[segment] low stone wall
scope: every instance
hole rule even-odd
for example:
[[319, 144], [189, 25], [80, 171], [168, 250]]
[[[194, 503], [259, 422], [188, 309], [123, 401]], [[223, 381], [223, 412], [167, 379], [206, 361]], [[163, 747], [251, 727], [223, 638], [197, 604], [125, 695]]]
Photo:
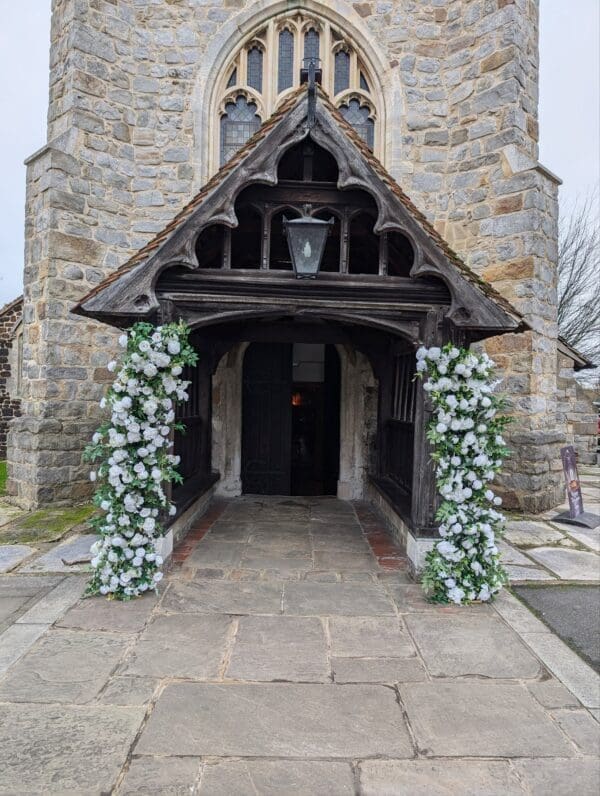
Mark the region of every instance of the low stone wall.
[[597, 434], [598, 412], [593, 404], [593, 400], [600, 400], [600, 388], [584, 388], [575, 378], [573, 360], [559, 352], [557, 362], [557, 399], [559, 419], [564, 425], [566, 429], [566, 444], [573, 445], [577, 452], [579, 464], [595, 464], [597, 459]]
[[16, 375], [13, 371], [18, 358], [14, 356], [13, 343], [16, 343], [15, 331], [21, 319], [22, 313], [22, 298], [21, 296], [0, 309], [0, 460], [6, 459], [8, 424], [11, 419], [20, 415], [20, 401], [16, 393]]

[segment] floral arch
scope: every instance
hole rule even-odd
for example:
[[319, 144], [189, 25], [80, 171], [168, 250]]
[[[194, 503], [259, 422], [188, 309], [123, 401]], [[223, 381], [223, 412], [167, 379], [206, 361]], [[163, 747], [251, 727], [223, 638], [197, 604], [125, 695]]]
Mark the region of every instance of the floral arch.
[[209, 170], [212, 174], [231, 157], [299, 84], [302, 65], [305, 58], [319, 58], [322, 72], [322, 87], [340, 111], [378, 157], [382, 159], [384, 142], [384, 108], [377, 73], [351, 33], [322, 16], [311, 11], [297, 11], [277, 14], [258, 24], [240, 41], [220, 72], [211, 104]]

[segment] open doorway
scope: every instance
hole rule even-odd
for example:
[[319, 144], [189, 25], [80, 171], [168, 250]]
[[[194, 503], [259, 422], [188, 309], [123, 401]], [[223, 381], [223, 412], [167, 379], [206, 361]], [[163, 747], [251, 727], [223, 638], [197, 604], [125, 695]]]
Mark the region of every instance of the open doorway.
[[336, 495], [339, 472], [340, 428], [340, 361], [334, 345], [306, 343], [253, 343], [246, 351], [243, 369], [242, 416], [242, 491], [247, 494]]

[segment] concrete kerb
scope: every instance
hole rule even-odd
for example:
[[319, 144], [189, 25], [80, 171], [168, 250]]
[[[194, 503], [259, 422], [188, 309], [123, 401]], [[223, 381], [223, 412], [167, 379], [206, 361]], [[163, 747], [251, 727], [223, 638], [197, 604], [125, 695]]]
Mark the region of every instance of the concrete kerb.
[[600, 676], [535, 616], [511, 593], [505, 589], [493, 603], [493, 607], [500, 616], [522, 640], [548, 670], [589, 710], [600, 709]]

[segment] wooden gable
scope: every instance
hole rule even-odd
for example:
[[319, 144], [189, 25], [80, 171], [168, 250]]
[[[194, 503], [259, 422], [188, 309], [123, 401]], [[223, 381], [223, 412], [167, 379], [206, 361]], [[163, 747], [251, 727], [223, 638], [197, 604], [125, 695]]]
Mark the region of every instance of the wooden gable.
[[[273, 275], [268, 285], [276, 305], [278, 292], [282, 301], [318, 297], [326, 289], [330, 298], [352, 301], [363, 298], [362, 313], [387, 302], [389, 318], [404, 302], [410, 304], [416, 288], [430, 277], [444, 281], [451, 299], [443, 314], [458, 329], [469, 330], [472, 339], [527, 328], [521, 316], [502, 296], [467, 267], [408, 198], [359, 137], [321, 92], [317, 103], [315, 124], [309, 128], [307, 121], [307, 97], [305, 88], [300, 88], [281, 107], [160, 234], [80, 301], [73, 311], [117, 325], [126, 325], [134, 318], [153, 317], [161, 306], [155, 289], [161, 273], [175, 266], [184, 266], [192, 273], [200, 267], [194, 248], [199, 234], [210, 225], [221, 224], [231, 228], [236, 227], [235, 199], [249, 185], [276, 186], [278, 165], [283, 154], [296, 144], [309, 138], [334, 156], [339, 170], [337, 186], [341, 191], [362, 190], [374, 198], [377, 208], [376, 233], [399, 231], [408, 237], [414, 248], [414, 262], [409, 278], [401, 285], [384, 276], [375, 278], [366, 285], [345, 275], [336, 275], [335, 280], [325, 273], [309, 285]], [[225, 272], [213, 278], [227, 295], [264, 289], [265, 279], [236, 279], [234, 272]], [[368, 289], [372, 295], [372, 305], [363, 305]]]

